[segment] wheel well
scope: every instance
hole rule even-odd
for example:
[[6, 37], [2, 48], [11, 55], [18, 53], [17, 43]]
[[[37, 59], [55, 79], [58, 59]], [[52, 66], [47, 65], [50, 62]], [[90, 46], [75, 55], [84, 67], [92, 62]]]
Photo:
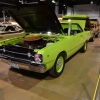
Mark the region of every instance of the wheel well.
[[65, 51], [61, 51], [63, 52], [60, 52], [60, 54], [63, 54], [66, 60], [67, 56], [67, 53]]

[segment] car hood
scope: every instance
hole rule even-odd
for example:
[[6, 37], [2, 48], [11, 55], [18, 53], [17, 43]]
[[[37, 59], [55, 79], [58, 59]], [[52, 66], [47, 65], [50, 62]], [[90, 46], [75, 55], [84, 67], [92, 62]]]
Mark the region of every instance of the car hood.
[[62, 28], [60, 23], [59, 22], [57, 17], [50, 4], [48, 1], [45, 1], [41, 0], [43, 1], [29, 3], [27, 4], [23, 4], [10, 7], [9, 7], [3, 10], [6, 10], [16, 21], [25, 31], [34, 32], [49, 31], [54, 32], [58, 32], [62, 34]]

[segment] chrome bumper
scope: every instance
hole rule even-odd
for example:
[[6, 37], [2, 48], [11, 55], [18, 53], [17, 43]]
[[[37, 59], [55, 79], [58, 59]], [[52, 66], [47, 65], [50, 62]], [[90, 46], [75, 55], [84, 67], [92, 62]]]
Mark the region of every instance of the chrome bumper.
[[1, 58], [1, 61], [5, 63], [10, 65], [10, 63], [14, 62], [12, 63], [18, 64], [18, 68], [21, 69], [29, 70], [32, 71], [40, 73], [45, 73], [46, 72], [46, 68], [44, 64], [35, 64], [37, 65], [33, 64], [33, 65], [21, 63], [20, 62], [8, 60]]

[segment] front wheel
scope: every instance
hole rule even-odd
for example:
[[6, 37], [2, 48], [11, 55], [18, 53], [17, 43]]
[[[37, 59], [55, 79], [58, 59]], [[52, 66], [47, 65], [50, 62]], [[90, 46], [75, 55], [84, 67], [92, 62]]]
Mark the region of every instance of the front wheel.
[[83, 54], [87, 49], [87, 43], [86, 41], [80, 50]]
[[54, 64], [54, 65], [49, 71], [50, 76], [55, 77], [59, 77], [62, 73], [64, 69], [65, 63], [65, 59], [64, 54], [60, 53], [57, 58]]

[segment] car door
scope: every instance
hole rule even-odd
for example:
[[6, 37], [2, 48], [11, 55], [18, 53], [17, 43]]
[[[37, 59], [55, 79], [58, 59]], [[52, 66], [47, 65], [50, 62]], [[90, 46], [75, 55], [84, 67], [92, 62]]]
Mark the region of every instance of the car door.
[[70, 47], [72, 51], [73, 52], [77, 51], [81, 46], [83, 34], [83, 31], [79, 24], [73, 23], [71, 23], [70, 28]]
[[68, 53], [68, 57], [75, 53], [78, 49], [79, 51], [79, 48], [82, 46], [80, 44], [82, 43], [83, 31], [79, 24], [75, 23], [68, 23], [70, 24], [66, 23], [61, 23], [61, 24], [63, 28], [63, 30], [66, 36], [67, 48], [67, 50], [66, 50]]

